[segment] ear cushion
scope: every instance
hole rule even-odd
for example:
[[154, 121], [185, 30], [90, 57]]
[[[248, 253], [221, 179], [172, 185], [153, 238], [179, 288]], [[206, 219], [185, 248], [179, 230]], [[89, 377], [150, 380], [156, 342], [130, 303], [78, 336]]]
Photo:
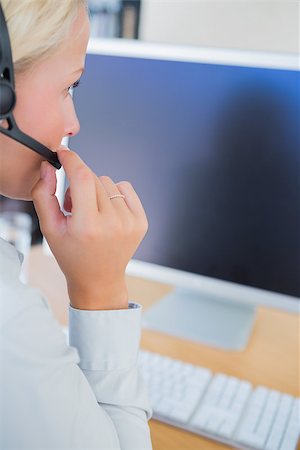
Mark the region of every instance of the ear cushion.
[[0, 83], [0, 118], [3, 118], [9, 114], [13, 109], [15, 105], [16, 101], [16, 97], [15, 92], [11, 84], [6, 80], [1, 80]]

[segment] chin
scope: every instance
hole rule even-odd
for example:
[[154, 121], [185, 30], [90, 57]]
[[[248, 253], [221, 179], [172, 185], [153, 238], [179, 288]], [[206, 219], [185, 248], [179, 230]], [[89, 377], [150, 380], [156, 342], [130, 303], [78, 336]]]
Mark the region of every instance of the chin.
[[14, 200], [31, 201], [32, 201], [32, 198], [31, 193], [24, 193], [26, 192], [18, 193], [7, 193], [3, 192], [5, 193], [1, 194], [7, 198]]
[[40, 175], [39, 170], [30, 175], [30, 177], [32, 181], [29, 185], [28, 180], [28, 175], [25, 177], [27, 178], [26, 183], [24, 179], [23, 182], [20, 180], [18, 184], [13, 184], [9, 186], [5, 186], [6, 188], [7, 189], [3, 189], [1, 193], [6, 197], [14, 200], [31, 201], [32, 201], [32, 197], [31, 193], [33, 188], [37, 182], [40, 178]]

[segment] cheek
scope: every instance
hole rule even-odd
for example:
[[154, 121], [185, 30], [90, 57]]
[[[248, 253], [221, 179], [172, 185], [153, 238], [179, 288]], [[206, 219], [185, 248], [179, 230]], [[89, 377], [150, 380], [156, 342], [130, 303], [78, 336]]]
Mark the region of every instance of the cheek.
[[[0, 158], [1, 162], [0, 167], [0, 192], [5, 196], [12, 198], [24, 200], [30, 200], [31, 190], [40, 177], [40, 167], [42, 159], [39, 155], [27, 148], [12, 140], [5, 136], [0, 141]], [[2, 154], [1, 151], [2, 148], [6, 149]]]
[[63, 136], [63, 99], [58, 95], [51, 92], [44, 92], [34, 92], [34, 95], [20, 94], [17, 93], [17, 103], [14, 112], [15, 119], [19, 127], [24, 133], [28, 134], [48, 147], [56, 148], [60, 143]]

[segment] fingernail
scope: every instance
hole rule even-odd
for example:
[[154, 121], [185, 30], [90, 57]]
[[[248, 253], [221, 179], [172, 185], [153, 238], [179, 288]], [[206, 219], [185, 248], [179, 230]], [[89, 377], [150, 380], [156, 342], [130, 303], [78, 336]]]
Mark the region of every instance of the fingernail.
[[64, 156], [64, 155], [67, 151], [67, 149], [65, 148], [59, 148], [55, 151], [57, 151], [57, 154], [60, 161], [62, 164], [62, 159]]
[[63, 146], [65, 145], [60, 145], [57, 149], [56, 151], [61, 153], [61, 152], [70, 150], [67, 148], [69, 147]]

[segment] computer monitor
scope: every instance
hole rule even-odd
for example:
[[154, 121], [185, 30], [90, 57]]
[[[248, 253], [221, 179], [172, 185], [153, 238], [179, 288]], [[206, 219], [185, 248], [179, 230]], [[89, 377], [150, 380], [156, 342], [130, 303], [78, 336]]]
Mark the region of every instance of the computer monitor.
[[[98, 175], [109, 175], [114, 181], [129, 180], [137, 191], [144, 205], [149, 221], [149, 231], [128, 267], [128, 273], [172, 284], [179, 289], [145, 313], [144, 326], [228, 348], [241, 348], [245, 346], [254, 318], [254, 305], [263, 305], [299, 312], [300, 282], [299, 272], [300, 254], [300, 157], [299, 72], [297, 56], [180, 47], [119, 40], [90, 40], [86, 62], [86, 69], [79, 86], [74, 93], [74, 102], [81, 125], [80, 133], [71, 139], [69, 144]], [[232, 331], [235, 336], [227, 337]]]

